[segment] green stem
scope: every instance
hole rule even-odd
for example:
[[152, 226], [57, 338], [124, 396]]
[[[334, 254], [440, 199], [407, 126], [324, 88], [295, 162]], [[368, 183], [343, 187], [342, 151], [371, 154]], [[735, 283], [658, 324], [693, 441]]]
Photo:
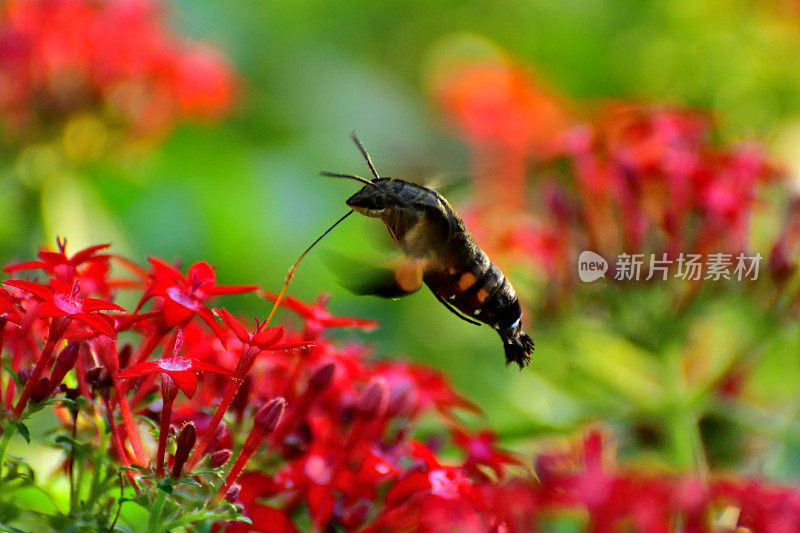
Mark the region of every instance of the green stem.
[[6, 452], [11, 439], [16, 432], [16, 425], [5, 425], [3, 428], [3, 435], [1, 440], [0, 438], [0, 481], [2, 481], [2, 473]]
[[167, 497], [167, 492], [157, 487], [157, 495], [151, 511], [148, 523], [147, 533], [157, 533], [162, 530], [158, 525], [159, 520]]
[[[101, 490], [101, 477], [107, 452], [110, 435], [109, 431], [103, 431], [101, 435], [101, 441], [94, 459], [93, 471], [89, 489], [89, 493], [87, 497], [88, 508], [92, 508], [96, 499], [99, 497]], [[80, 477], [83, 475], [83, 469], [81, 469]]]
[[673, 465], [683, 469], [695, 468], [702, 476], [707, 472], [707, 463], [693, 403], [682, 373], [681, 360], [679, 353], [673, 353], [665, 360], [665, 382], [672, 395], [666, 407], [666, 412]]
[[204, 509], [195, 512], [174, 520], [164, 525], [163, 530], [166, 531], [171, 531], [182, 526], [185, 526], [204, 519], [206, 518], [208, 512]]

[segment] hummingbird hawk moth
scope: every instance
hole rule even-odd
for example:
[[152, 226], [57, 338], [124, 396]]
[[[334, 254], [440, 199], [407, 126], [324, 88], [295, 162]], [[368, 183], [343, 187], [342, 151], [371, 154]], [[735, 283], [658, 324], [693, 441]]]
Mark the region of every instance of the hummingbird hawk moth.
[[521, 307], [513, 287], [502, 272], [477, 245], [462, 220], [443, 196], [434, 190], [402, 179], [380, 176], [359, 138], [353, 132], [352, 137], [367, 163], [374, 178], [370, 180], [355, 175], [332, 172], [320, 172], [325, 176], [352, 179], [363, 183], [363, 187], [345, 201], [352, 210], [337, 221], [328, 231], [354, 212], [379, 219], [385, 224], [391, 238], [404, 254], [403, 262], [389, 278], [368, 286], [361, 286], [357, 292], [391, 298], [397, 298], [416, 292], [424, 283], [447, 309], [460, 318], [475, 325], [486, 324], [494, 328], [502, 339], [507, 363], [517, 363], [521, 369], [529, 364], [534, 345], [532, 338], [521, 330]]

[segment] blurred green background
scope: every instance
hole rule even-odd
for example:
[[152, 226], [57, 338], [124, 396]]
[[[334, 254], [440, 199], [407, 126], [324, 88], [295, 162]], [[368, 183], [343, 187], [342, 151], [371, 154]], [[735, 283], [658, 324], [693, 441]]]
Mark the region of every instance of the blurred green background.
[[[800, 17], [780, 2], [733, 0], [583, 0], [468, 2], [449, 0], [430, 2], [404, 1], [192, 2], [186, 0], [167, 3], [170, 22], [180, 32], [221, 48], [239, 73], [240, 87], [235, 111], [220, 124], [181, 124], [159, 145], [134, 156], [110, 158], [75, 167], [63, 167], [39, 153], [23, 159], [4, 152], [0, 230], [0, 255], [6, 259], [31, 257], [42, 244], [54, 245], [55, 234], [68, 236], [71, 252], [87, 244], [113, 241], [115, 250], [143, 264], [148, 254], [188, 265], [199, 259], [215, 264], [221, 283], [257, 283], [277, 292], [288, 268], [304, 248], [345, 211], [344, 200], [358, 188], [354, 183], [319, 178], [320, 169], [368, 174], [363, 161], [347, 136], [354, 129], [362, 137], [381, 173], [425, 182], [428, 177], [455, 183], [469, 174], [468, 150], [450, 128], [430, 96], [430, 66], [437, 53], [465, 35], [492, 43], [538, 75], [545, 85], [572, 102], [578, 113], [589, 112], [609, 98], [673, 103], [715, 111], [724, 139], [756, 139], [792, 156], [791, 132], [800, 110]], [[602, 367], [609, 358], [622, 361], [619, 372], [608, 378], [626, 392], [607, 404], [624, 416], [625, 401], [643, 401], [655, 394], [658, 368], [642, 368], [636, 347], [608, 335], [589, 320], [548, 328], [548, 317], [534, 317], [532, 330], [537, 346], [532, 367], [521, 373], [505, 367], [498, 337], [488, 328], [475, 328], [453, 318], [426, 290], [398, 302], [358, 297], [344, 291], [326, 265], [324, 249], [316, 249], [300, 267], [289, 292], [308, 301], [323, 291], [334, 294], [329, 306], [333, 313], [379, 319], [378, 332], [341, 334], [373, 344], [382, 357], [410, 357], [446, 370], [459, 390], [486, 410], [490, 424], [509, 438], [553, 430], [568, 430], [592, 413], [573, 397], [604, 398], [596, 376], [565, 390], [571, 376], [559, 376], [565, 357], [587, 368]], [[353, 216], [326, 239], [322, 247], [359, 259], [377, 257], [384, 229], [375, 221]], [[738, 329], [732, 309], [710, 310], [712, 329], [722, 338]], [[264, 303], [253, 296], [226, 300], [230, 307], [263, 317], [268, 312]], [[456, 187], [450, 200], [456, 207], [470, 196], [468, 188]], [[658, 311], [659, 300], [651, 294], [642, 303]], [[579, 339], [569, 333], [578, 329], [585, 332]], [[44, 226], [36, 224], [40, 208]], [[746, 298], [739, 311], [748, 313]]]

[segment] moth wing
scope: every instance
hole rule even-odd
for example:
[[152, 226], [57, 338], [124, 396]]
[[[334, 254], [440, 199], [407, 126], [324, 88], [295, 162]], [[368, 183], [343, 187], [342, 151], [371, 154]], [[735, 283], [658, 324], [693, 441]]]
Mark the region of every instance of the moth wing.
[[[443, 253], [443, 247], [449, 238], [449, 224], [433, 224], [426, 222], [424, 218], [418, 221], [406, 230], [399, 242], [403, 252], [409, 259], [422, 262], [424, 271], [434, 270], [440, 266]], [[439, 217], [443, 215], [437, 210], [433, 210], [426, 216], [431, 217]]]
[[404, 256], [394, 260], [383, 266], [359, 262], [336, 253], [334, 258], [328, 261], [338, 278], [341, 285], [351, 292], [358, 295], [371, 295], [385, 298], [396, 299], [414, 293], [422, 286], [427, 260]]

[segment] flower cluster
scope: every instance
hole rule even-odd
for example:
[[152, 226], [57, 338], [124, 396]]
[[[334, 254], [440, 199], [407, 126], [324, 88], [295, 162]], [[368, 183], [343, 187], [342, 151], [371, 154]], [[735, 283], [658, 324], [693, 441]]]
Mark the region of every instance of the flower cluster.
[[[478, 410], [455, 393], [439, 373], [419, 365], [370, 359], [366, 348], [357, 344], [338, 346], [326, 338], [329, 328], [376, 328], [373, 321], [335, 316], [325, 310], [326, 298], [310, 305], [289, 297], [279, 303], [300, 317], [302, 329], [243, 321], [225, 309], [208, 307], [217, 295], [253, 292], [258, 287], [219, 285], [214, 270], [203, 261], [191, 265], [185, 273], [152, 257], [149, 270], [109, 253], [105, 244], [68, 254], [63, 240], [55, 251], [42, 250], [38, 260], [10, 265], [5, 272], [29, 279], [7, 279], [0, 290], [0, 350], [3, 356], [0, 390], [3, 417], [0, 456], [3, 509], [17, 509], [7, 520], [35, 514], [13, 490], [29, 483], [21, 462], [6, 453], [15, 434], [27, 439], [41, 409], [51, 406], [62, 425], [53, 442], [65, 452], [64, 472], [69, 474], [70, 504], [50, 520], [71, 522], [91, 519], [96, 527], [110, 528], [118, 520], [131, 520], [126, 498], [149, 511], [149, 531], [165, 531], [185, 524], [250, 517], [252, 527], [230, 522], [229, 529], [290, 530], [309, 521], [321, 529], [336, 524], [351, 529], [384, 522], [386, 490], [393, 489], [389, 503], [400, 505], [411, 492], [445, 490], [454, 474], [458, 483], [487, 479], [486, 468], [499, 478], [514, 459], [499, 450], [491, 433], [473, 435], [463, 428], [454, 409]], [[413, 439], [414, 423], [425, 414], [435, 413], [451, 427], [436, 438], [449, 436], [465, 461], [457, 468], [440, 466], [431, 449]], [[131, 312], [113, 301], [133, 295], [139, 302]], [[426, 483], [417, 479], [420, 468], [438, 470]], [[123, 497], [113, 505], [112, 487], [121, 483]], [[267, 305], [277, 297], [261, 291]]]
[[[45, 519], [50, 524], [112, 530], [119, 524], [142, 524], [134, 510], [144, 508], [149, 533], [205, 523], [231, 531], [291, 532], [305, 529], [377, 532], [401, 531], [522, 532], [582, 512], [590, 531], [612, 531], [626, 523], [644, 531], [665, 531], [680, 521], [685, 531], [728, 531], [740, 526], [759, 531], [795, 531], [800, 523], [800, 493], [754, 480], [692, 478], [618, 469], [604, 459], [601, 434], [592, 432], [578, 450], [540, 455], [535, 462], [535, 478], [523, 475], [523, 460], [499, 448], [495, 433], [468, 429], [459, 415], [478, 408], [454, 392], [440, 373], [408, 362], [371, 359], [365, 346], [354, 343], [339, 345], [327, 337], [328, 328], [375, 328], [373, 321], [331, 315], [325, 297], [312, 304], [259, 292], [268, 301], [277, 301], [300, 318], [301, 328], [244, 322], [224, 308], [208, 308], [216, 295], [252, 292], [257, 287], [219, 285], [213, 268], [200, 261], [184, 272], [151, 257], [149, 271], [109, 253], [105, 244], [68, 254], [63, 240], [56, 251], [41, 251], [39, 259], [6, 267], [9, 274], [43, 277], [45, 282], [9, 278], [0, 289], [0, 325], [2, 436], [0, 440], [0, 519], [11, 524]], [[22, 491], [34, 481], [25, 462], [6, 453], [15, 434], [27, 439], [38, 412], [49, 405], [62, 425], [54, 430], [52, 444], [62, 450], [70, 494], [69, 506], [50, 515], [28, 506]], [[436, 415], [440, 429], [422, 439], [414, 431], [424, 415]], [[129, 292], [140, 299], [132, 312], [111, 301]], [[117, 279], [110, 274], [119, 267], [125, 275]]]
[[686, 532], [767, 531], [772, 532], [793, 531], [800, 527], [800, 492], [795, 489], [768, 484], [760, 480], [717, 477], [707, 480], [687, 475], [672, 475], [645, 469], [620, 468], [615, 465], [600, 432], [591, 430], [579, 446], [574, 446], [572, 451], [541, 454], [537, 459], [535, 469], [537, 481], [529, 484], [532, 494], [527, 495], [529, 508], [525, 516], [531, 520], [544, 519], [556, 512], [570, 509], [586, 511], [586, 530], [596, 532], [617, 531], [625, 524], [637, 531], [667, 532], [679, 529]]
[[515, 64], [499, 62], [469, 64], [442, 79], [437, 94], [441, 107], [449, 114], [473, 149], [475, 185], [480, 201], [470, 212], [481, 243], [492, 251], [503, 252], [533, 264], [551, 278], [567, 284], [575, 280], [573, 265], [580, 250], [593, 250], [609, 259], [621, 253], [651, 252], [673, 260], [681, 253], [749, 252], [751, 219], [764, 185], [776, 181], [777, 171], [756, 145], [717, 146], [713, 121], [703, 113], [675, 108], [617, 103], [607, 104], [589, 121], [571, 115], [566, 104], [549, 95]]
[[112, 124], [119, 124], [135, 133], [158, 133], [169, 129], [178, 118], [189, 117], [209, 119], [223, 115], [231, 106], [234, 93], [234, 76], [220, 53], [208, 46], [191, 43], [169, 34], [162, 21], [162, 7], [157, 0], [116, 0], [105, 2], [86, 0], [11, 0], [0, 7], [0, 102], [0, 133], [9, 140], [28, 141], [44, 136], [54, 123], [76, 117], [67, 127], [66, 137], [85, 137], [101, 126], [90, 117], [102, 113]]

